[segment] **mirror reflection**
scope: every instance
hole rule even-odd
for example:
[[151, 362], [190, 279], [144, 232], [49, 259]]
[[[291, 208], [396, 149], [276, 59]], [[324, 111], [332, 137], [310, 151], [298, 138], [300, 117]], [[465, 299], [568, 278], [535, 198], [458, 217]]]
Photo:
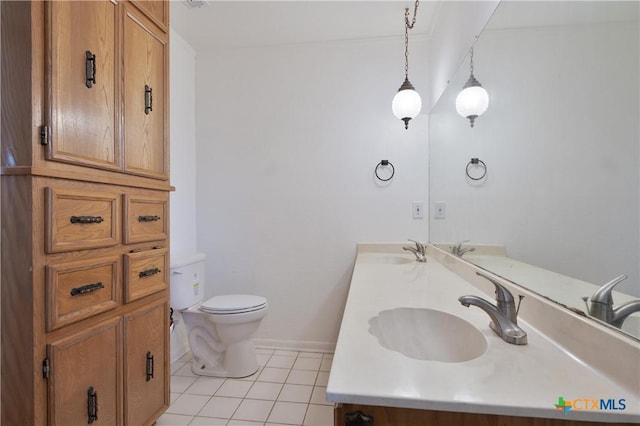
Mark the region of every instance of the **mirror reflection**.
[[456, 113], [455, 100], [469, 76], [470, 57], [466, 58], [430, 115], [430, 241], [463, 258], [572, 309], [597, 318], [640, 339], [640, 221], [640, 171], [639, 2], [597, 2], [502, 2], [474, 46], [474, 74], [489, 94], [489, 108], [471, 124]]

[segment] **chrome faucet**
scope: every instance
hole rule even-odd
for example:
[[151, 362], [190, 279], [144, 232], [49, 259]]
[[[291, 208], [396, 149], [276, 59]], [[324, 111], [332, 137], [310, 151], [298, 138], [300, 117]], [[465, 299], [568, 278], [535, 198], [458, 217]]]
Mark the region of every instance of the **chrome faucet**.
[[[517, 315], [520, 308], [516, 309], [513, 295], [503, 286], [490, 277], [480, 272], [475, 272], [480, 276], [490, 281], [495, 286], [496, 306], [482, 298], [469, 295], [460, 297], [458, 300], [463, 306], [468, 307], [472, 305], [476, 306], [483, 310], [491, 317], [490, 328], [499, 335], [502, 339], [511, 344], [522, 345], [527, 345], [527, 334], [517, 324]], [[524, 296], [519, 296], [521, 301]]]
[[[628, 316], [635, 312], [640, 312], [640, 300], [634, 300], [618, 306], [614, 307], [612, 293], [614, 287], [628, 277], [623, 274], [615, 278], [602, 286], [588, 299], [591, 303], [587, 306], [590, 315], [595, 318], [601, 320], [614, 326], [620, 328]], [[584, 298], [585, 302], [588, 298]]]
[[458, 244], [454, 246], [450, 247], [450, 252], [456, 256], [461, 257], [466, 253], [475, 251], [475, 247], [463, 247], [464, 242], [465, 243], [470, 241], [466, 240], [462, 241]]
[[426, 254], [426, 248], [424, 244], [414, 240], [409, 239], [408, 241], [415, 243], [415, 247], [407, 246], [403, 246], [402, 249], [408, 251], [412, 252], [416, 257], [417, 262], [425, 262], [427, 261]]

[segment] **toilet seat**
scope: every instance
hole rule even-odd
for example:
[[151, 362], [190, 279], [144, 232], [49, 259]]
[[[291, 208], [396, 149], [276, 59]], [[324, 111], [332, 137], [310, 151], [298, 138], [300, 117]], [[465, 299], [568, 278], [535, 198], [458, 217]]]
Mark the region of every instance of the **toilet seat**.
[[264, 309], [267, 307], [267, 301], [264, 297], [252, 295], [234, 294], [232, 295], [225, 295], [213, 297], [202, 303], [199, 309], [205, 313], [221, 315], [230, 314], [238, 314], [252, 312]]

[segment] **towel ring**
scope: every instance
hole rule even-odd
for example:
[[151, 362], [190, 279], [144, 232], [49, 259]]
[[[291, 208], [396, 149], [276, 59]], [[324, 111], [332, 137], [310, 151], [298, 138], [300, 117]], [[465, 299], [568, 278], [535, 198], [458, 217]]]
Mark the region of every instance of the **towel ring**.
[[[395, 169], [392, 163], [391, 163], [387, 160], [381, 160], [377, 165], [375, 169], [375, 174], [378, 180], [385, 182], [388, 181], [392, 179], [395, 173]], [[387, 178], [381, 178], [378, 173], [379, 168], [382, 167], [386, 167], [388, 166], [392, 167], [391, 168], [391, 175]]]
[[[477, 158], [471, 158], [470, 162], [467, 164], [466, 169], [466, 175], [472, 180], [477, 181], [482, 179], [486, 176], [487, 172], [487, 167], [485, 163], [481, 160]], [[470, 175], [469, 171], [472, 166], [482, 167], [483, 171], [480, 177], [474, 177]]]

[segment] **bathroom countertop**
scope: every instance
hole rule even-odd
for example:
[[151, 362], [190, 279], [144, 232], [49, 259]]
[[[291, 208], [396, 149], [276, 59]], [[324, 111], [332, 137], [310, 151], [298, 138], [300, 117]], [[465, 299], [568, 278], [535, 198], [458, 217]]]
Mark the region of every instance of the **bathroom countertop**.
[[[599, 369], [579, 354], [569, 352], [565, 346], [577, 347], [573, 340], [566, 345], [559, 344], [546, 334], [539, 332], [531, 323], [539, 327], [545, 319], [529, 321], [522, 313], [517, 323], [528, 333], [528, 345], [520, 346], [506, 343], [489, 328], [489, 316], [477, 307], [464, 308], [457, 300], [460, 296], [470, 294], [495, 302], [493, 294], [479, 290], [477, 286], [453, 272], [450, 263], [457, 260], [431, 255], [436, 248], [430, 247], [427, 263], [414, 262], [412, 255], [402, 251], [401, 245], [382, 245], [360, 244], [327, 388], [327, 399], [332, 402], [445, 411], [611, 422], [640, 423], [640, 403], [639, 358], [621, 360], [628, 365], [628, 374], [635, 378], [622, 383], [621, 375], [608, 374], [612, 368]], [[381, 311], [400, 307], [427, 308], [447, 312], [468, 321], [480, 330], [488, 342], [486, 352], [477, 358], [462, 362], [444, 362], [413, 359], [382, 346], [370, 331], [370, 321]], [[554, 407], [560, 397], [567, 401], [582, 399], [625, 399], [626, 410], [570, 410], [566, 413]], [[628, 338], [630, 347], [616, 353], [638, 355], [640, 345]], [[569, 322], [567, 326], [583, 327], [584, 320], [577, 318], [581, 323]], [[526, 297], [536, 297], [527, 294], [522, 304], [536, 305]], [[588, 351], [597, 351], [597, 341], [592, 348], [583, 348]], [[535, 308], [523, 309], [534, 316]], [[564, 336], [571, 336], [570, 331], [563, 330]], [[611, 361], [620, 364], [620, 357]], [[475, 268], [465, 263], [464, 268]]]

